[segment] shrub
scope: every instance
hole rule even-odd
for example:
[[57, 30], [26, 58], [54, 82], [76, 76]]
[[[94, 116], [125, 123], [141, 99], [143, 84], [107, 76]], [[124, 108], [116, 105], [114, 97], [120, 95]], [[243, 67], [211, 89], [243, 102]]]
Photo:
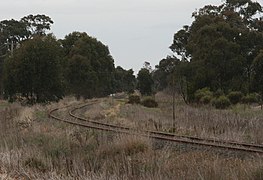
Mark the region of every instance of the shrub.
[[255, 103], [259, 102], [259, 98], [260, 99], [258, 94], [256, 93], [250, 93], [252, 94], [248, 94], [242, 98], [242, 102], [246, 104]]
[[241, 102], [241, 101], [243, 97], [243, 93], [239, 91], [233, 91], [229, 93], [228, 96], [227, 96], [232, 104], [236, 104], [240, 102]]
[[228, 108], [231, 104], [230, 100], [225, 96], [221, 96], [218, 98], [216, 98], [212, 100], [212, 105], [216, 107], [214, 108], [220, 109], [224, 109]]
[[[204, 100], [212, 99], [213, 94], [210, 90], [209, 88], [203, 88], [198, 90], [197, 90], [194, 95], [196, 102], [201, 103], [203, 102], [201, 102], [202, 98]], [[206, 97], [205, 99], [203, 98]]]
[[208, 95], [204, 96], [200, 99], [200, 101], [203, 105], [204, 104], [209, 104], [211, 102], [212, 98], [212, 96]]
[[144, 99], [141, 103], [142, 105], [146, 107], [153, 108], [158, 107], [158, 103], [151, 97], [148, 97]]
[[131, 94], [130, 96], [129, 94], [129, 99], [128, 103], [133, 104], [139, 104], [140, 102], [140, 96], [135, 94]]
[[213, 97], [219, 98], [219, 97], [224, 95], [224, 94], [223, 90], [219, 89], [216, 91], [215, 91], [213, 95], [215, 96]]

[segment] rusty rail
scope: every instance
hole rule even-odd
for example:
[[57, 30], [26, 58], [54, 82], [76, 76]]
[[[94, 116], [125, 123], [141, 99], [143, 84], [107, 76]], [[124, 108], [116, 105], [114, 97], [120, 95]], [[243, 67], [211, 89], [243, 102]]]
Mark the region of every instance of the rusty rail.
[[[181, 135], [170, 133], [155, 131], [146, 130], [141, 132], [133, 128], [106, 123], [100, 122], [94, 120], [81, 117], [74, 114], [74, 112], [87, 106], [93, 105], [99, 101], [96, 100], [91, 102], [85, 103], [77, 106], [68, 111], [69, 115], [75, 119], [73, 120], [66, 120], [54, 115], [53, 113], [58, 110], [63, 108], [55, 108], [49, 112], [49, 116], [54, 119], [70, 124], [79, 126], [89, 128], [105, 131], [109, 131], [111, 132], [128, 134], [137, 135], [148, 137], [161, 140], [180, 143], [200, 146], [211, 147], [221, 149], [246, 152], [252, 153], [263, 154], [263, 145], [243, 143], [232, 141], [227, 141], [215, 139], [207, 139], [198, 137]], [[68, 107], [62, 107], [67, 109]]]

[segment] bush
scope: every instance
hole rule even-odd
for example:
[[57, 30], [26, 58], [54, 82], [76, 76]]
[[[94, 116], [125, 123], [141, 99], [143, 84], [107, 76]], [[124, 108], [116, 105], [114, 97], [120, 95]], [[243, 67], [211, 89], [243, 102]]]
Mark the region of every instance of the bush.
[[242, 98], [242, 102], [246, 104], [257, 103], [258, 103], [260, 98], [258, 94], [256, 93], [250, 93], [252, 94], [248, 94]]
[[[203, 101], [206, 102], [208, 101], [205, 101], [204, 100], [209, 100], [209, 99], [211, 100], [213, 95], [213, 94], [210, 90], [209, 88], [204, 88], [197, 90], [194, 95], [196, 102], [200, 103], [204, 103], [200, 101], [203, 100]], [[210, 101], [208, 102], [209, 104]]]
[[133, 104], [139, 104], [140, 102], [140, 96], [135, 94], [131, 94], [130, 96], [129, 94], [129, 99], [128, 103]]
[[240, 102], [241, 102], [241, 101], [243, 97], [243, 93], [239, 91], [232, 91], [234, 92], [230, 92], [227, 97], [228, 97], [230, 101], [232, 104], [236, 104]]
[[141, 103], [142, 105], [146, 107], [153, 108], [158, 107], [158, 103], [151, 97], [148, 97], [144, 99]]
[[204, 104], [209, 104], [211, 102], [212, 98], [212, 96], [208, 95], [204, 96], [200, 99], [200, 101], [203, 105]]
[[231, 104], [230, 100], [225, 96], [221, 96], [218, 98], [216, 98], [212, 100], [212, 105], [216, 107], [214, 108], [220, 109], [224, 109], [228, 108]]
[[224, 94], [223, 90], [219, 89], [215, 92], [214, 91], [214, 95], [213, 93], [214, 97], [219, 98], [219, 97], [224, 95]]

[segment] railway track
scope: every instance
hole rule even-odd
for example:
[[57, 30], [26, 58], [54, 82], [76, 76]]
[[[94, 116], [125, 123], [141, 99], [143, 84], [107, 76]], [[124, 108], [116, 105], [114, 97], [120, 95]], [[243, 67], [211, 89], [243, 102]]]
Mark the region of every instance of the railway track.
[[[252, 144], [236, 142], [232, 141], [226, 141], [214, 139], [208, 139], [190, 136], [180, 135], [169, 133], [164, 132], [147, 130], [143, 131], [137, 131], [136, 129], [112, 124], [100, 122], [82, 117], [75, 114], [76, 111], [85, 107], [90, 106], [99, 102], [100, 101], [97, 100], [79, 105], [77, 107], [71, 108], [68, 112], [69, 116], [75, 120], [63, 119], [53, 114], [61, 108], [55, 108], [49, 112], [49, 116], [54, 119], [70, 124], [79, 126], [89, 128], [105, 131], [107, 131], [126, 134], [130, 134], [144, 136], [165, 141], [175, 142], [177, 143], [188, 144], [198, 146], [202, 146], [220, 149], [252, 153], [263, 155], [263, 145]], [[69, 106], [65, 106], [67, 107], [62, 108], [69, 108]]]

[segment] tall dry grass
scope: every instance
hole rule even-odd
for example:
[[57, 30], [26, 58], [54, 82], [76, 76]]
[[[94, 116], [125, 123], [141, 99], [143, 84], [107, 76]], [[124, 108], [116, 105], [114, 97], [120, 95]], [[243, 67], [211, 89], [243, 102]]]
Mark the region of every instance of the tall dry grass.
[[[227, 110], [217, 110], [210, 106], [190, 105], [186, 105], [179, 96], [176, 97], [175, 114], [175, 133], [209, 138], [213, 138], [236, 141], [263, 144], [263, 112], [259, 109], [255, 109], [241, 105], [237, 105]], [[118, 112], [111, 118], [107, 116], [104, 120], [112, 123], [125, 125], [131, 127], [144, 130], [147, 129], [165, 131], [169, 132], [173, 131], [172, 126], [173, 122], [172, 113], [172, 97], [164, 93], [159, 93], [154, 97], [159, 104], [159, 108], [147, 108], [140, 105], [136, 105], [122, 103], [120, 107], [114, 112]], [[115, 107], [119, 104], [115, 102]], [[88, 109], [86, 113], [90, 112]]]
[[[258, 179], [262, 178], [263, 172], [263, 163], [262, 158], [258, 157], [252, 158], [239, 158], [222, 156], [208, 151], [194, 150], [196, 151], [178, 151], [168, 144], [161, 148], [155, 145], [157, 142], [147, 138], [97, 131], [68, 125], [49, 119], [47, 115], [49, 108], [78, 103], [75, 99], [70, 99], [47, 106], [43, 106], [23, 107], [17, 104], [13, 104], [0, 109], [0, 178], [13, 179], [140, 179], [230, 179]], [[117, 103], [111, 106], [109, 101], [105, 100], [100, 106], [102, 111], [98, 111], [94, 110], [94, 118], [98, 112], [102, 115], [108, 114], [108, 121], [112, 121], [121, 114], [122, 118], [126, 118], [125, 121], [136, 120], [138, 125], [145, 118], [149, 118], [148, 113], [155, 112], [157, 116], [151, 116], [151, 118], [157, 117], [161, 120], [161, 110], [154, 110], [144, 109], [139, 106], [127, 106], [123, 103], [119, 108]], [[94, 106], [86, 109], [90, 111], [99, 106]], [[143, 115], [137, 115], [136, 112], [147, 113]], [[128, 114], [130, 110], [134, 113], [132, 115]], [[181, 122], [183, 127], [187, 127], [187, 122], [185, 125]], [[136, 119], [137, 116], [143, 119]], [[62, 114], [66, 112], [63, 109]], [[126, 114], [122, 114], [124, 110]]]

